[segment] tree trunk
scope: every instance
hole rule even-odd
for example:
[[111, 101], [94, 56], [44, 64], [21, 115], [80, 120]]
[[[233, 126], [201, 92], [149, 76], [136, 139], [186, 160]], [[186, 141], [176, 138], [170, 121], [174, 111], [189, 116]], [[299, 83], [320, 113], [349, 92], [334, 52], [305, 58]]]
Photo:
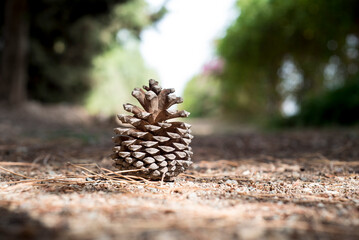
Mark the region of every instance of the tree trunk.
[[27, 62], [28, 34], [27, 9], [27, 0], [6, 0], [5, 7], [4, 44], [1, 68], [2, 72], [0, 79], [0, 98], [7, 101], [11, 105], [17, 105], [23, 103], [26, 99]]

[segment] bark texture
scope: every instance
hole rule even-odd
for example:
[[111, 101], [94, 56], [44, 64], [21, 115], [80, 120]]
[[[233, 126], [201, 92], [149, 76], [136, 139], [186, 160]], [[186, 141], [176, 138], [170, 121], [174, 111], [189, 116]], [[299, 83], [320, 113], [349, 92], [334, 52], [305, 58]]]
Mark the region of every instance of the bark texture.
[[27, 65], [28, 33], [27, 10], [27, 0], [7, 0], [5, 6], [4, 44], [1, 68], [0, 85], [0, 98], [7, 101], [12, 105], [18, 105], [25, 101], [26, 97]]

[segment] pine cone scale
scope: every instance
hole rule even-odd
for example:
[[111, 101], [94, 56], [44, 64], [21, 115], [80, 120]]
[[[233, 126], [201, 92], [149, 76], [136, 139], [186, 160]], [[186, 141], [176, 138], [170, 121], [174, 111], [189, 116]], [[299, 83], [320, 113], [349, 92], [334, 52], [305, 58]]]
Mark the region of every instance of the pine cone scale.
[[113, 139], [116, 145], [113, 149], [114, 153], [112, 156], [115, 162], [115, 166], [122, 170], [140, 170], [130, 173], [153, 180], [160, 180], [158, 179], [170, 180], [189, 167], [192, 163], [191, 158], [193, 154], [189, 145], [193, 137], [191, 134], [190, 125], [182, 122], [167, 122], [167, 120], [178, 117], [186, 117], [190, 114], [185, 111], [169, 110], [168, 108], [175, 104], [182, 103], [184, 99], [173, 95], [174, 89], [162, 89], [155, 80], [149, 80], [149, 86], [142, 87], [147, 91], [137, 88], [132, 91], [132, 95], [138, 100], [143, 109], [131, 104], [124, 104], [124, 109], [128, 112], [134, 114], [131, 116], [119, 114], [118, 118], [122, 123], [131, 125], [130, 127], [113, 129], [116, 135]]

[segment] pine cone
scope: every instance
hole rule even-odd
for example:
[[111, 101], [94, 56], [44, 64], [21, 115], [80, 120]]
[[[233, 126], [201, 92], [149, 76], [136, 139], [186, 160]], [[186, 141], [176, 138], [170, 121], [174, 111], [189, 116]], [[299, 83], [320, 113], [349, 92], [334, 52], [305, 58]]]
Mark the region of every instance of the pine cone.
[[192, 164], [191, 157], [193, 154], [189, 145], [193, 137], [191, 134], [190, 125], [182, 122], [166, 121], [178, 117], [188, 117], [189, 113], [185, 111], [169, 110], [172, 105], [182, 103], [183, 99], [172, 94], [176, 90], [172, 89], [162, 89], [156, 80], [151, 79], [148, 86], [142, 86], [146, 91], [136, 87], [132, 92], [132, 96], [136, 98], [143, 108], [138, 107], [131, 104], [124, 104], [124, 109], [134, 115], [132, 116], [119, 114], [118, 117], [121, 122], [132, 126], [125, 128], [114, 128], [116, 135], [113, 139], [116, 145], [113, 150], [115, 154], [111, 155], [115, 162], [115, 166], [121, 170], [139, 170], [128, 173], [153, 180], [159, 180], [172, 181], [174, 177], [183, 172]]

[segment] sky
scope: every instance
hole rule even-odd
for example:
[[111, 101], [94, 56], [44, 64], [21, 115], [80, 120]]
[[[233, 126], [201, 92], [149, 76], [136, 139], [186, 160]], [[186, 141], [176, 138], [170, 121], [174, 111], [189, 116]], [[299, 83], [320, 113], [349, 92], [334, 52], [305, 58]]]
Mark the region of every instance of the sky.
[[[215, 56], [214, 41], [225, 34], [225, 30], [236, 16], [236, 12], [234, 6], [236, 0], [170, 0], [167, 4], [168, 14], [157, 25], [146, 30], [142, 33], [140, 50], [148, 66], [152, 68], [158, 73], [160, 82], [162, 87], [171, 88], [175, 88], [177, 95], [181, 95], [187, 82], [195, 75], [201, 72], [202, 66], [209, 61]], [[151, 7], [155, 9], [162, 5], [165, 0], [147, 0]]]

